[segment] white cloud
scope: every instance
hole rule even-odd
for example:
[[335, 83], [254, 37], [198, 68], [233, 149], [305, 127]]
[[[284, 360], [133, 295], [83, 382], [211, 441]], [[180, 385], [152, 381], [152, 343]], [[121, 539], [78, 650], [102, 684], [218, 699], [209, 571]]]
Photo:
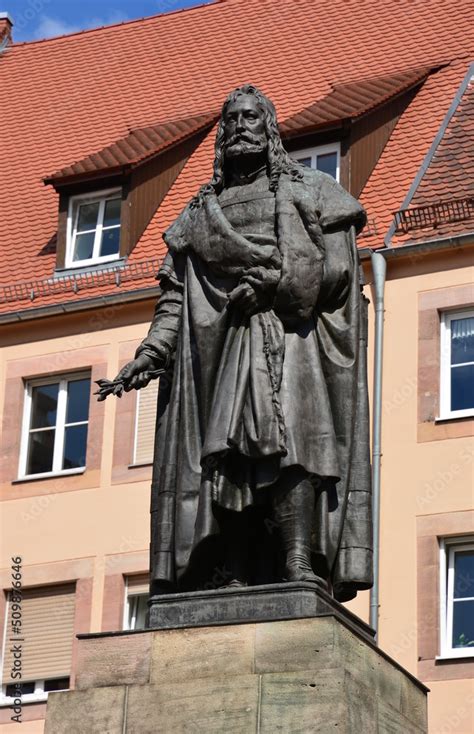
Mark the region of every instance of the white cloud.
[[57, 18], [45, 15], [40, 16], [40, 20], [38, 25], [34, 32], [34, 38], [38, 40], [63, 35], [74, 33], [79, 31], [122, 22], [128, 20], [128, 17], [123, 13], [119, 11], [112, 11], [107, 16], [103, 17], [88, 18], [83, 24], [70, 23]]
[[34, 34], [35, 39], [42, 39], [60, 35], [74, 33], [81, 30], [80, 26], [73, 25], [58, 19], [46, 16], [42, 16]]

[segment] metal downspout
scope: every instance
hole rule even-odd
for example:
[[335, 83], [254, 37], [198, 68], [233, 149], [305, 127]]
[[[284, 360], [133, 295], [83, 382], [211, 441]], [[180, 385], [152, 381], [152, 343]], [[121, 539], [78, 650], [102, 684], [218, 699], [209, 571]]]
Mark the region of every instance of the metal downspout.
[[374, 370], [373, 399], [372, 454], [373, 521], [374, 547], [374, 582], [370, 594], [370, 625], [375, 631], [375, 640], [378, 636], [379, 602], [379, 560], [380, 538], [380, 492], [381, 458], [382, 454], [381, 445], [382, 388], [383, 339], [384, 325], [384, 293], [386, 274], [386, 259], [380, 252], [372, 252], [371, 257], [374, 280], [375, 312]]

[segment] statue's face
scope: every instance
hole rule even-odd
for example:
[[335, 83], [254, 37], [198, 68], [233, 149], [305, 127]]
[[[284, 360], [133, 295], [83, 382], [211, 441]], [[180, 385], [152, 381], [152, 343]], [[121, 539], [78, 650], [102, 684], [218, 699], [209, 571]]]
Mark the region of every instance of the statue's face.
[[252, 95], [240, 95], [237, 100], [229, 104], [224, 114], [225, 146], [225, 157], [234, 158], [243, 155], [261, 153], [267, 148], [267, 138], [263, 113], [259, 107], [256, 98]]

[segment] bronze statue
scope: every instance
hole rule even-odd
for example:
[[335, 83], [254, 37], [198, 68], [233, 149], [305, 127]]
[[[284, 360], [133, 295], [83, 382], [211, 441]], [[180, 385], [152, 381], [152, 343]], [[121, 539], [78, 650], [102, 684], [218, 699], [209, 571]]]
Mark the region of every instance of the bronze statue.
[[250, 585], [280, 581], [311, 581], [331, 591], [337, 600], [347, 600], [372, 584], [372, 537], [366, 372], [366, 302], [361, 293], [355, 235], [365, 224], [365, 211], [332, 177], [294, 162], [283, 148], [273, 103], [251, 84], [232, 91], [224, 103], [217, 134], [213, 175], [163, 236], [170, 250], [158, 274], [160, 294], [149, 333], [116, 380], [128, 390], [145, 386], [156, 371], [166, 372], [160, 383], [152, 492], [151, 553], [151, 594], [207, 588], [213, 585]]

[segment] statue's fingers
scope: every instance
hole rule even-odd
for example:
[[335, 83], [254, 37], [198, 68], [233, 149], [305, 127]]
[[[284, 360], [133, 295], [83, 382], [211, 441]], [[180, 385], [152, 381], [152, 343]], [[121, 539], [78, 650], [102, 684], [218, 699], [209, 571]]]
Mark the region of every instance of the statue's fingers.
[[133, 375], [128, 381], [124, 382], [124, 388], [126, 392], [129, 392], [130, 390], [134, 389], [138, 378], [138, 375]]
[[245, 278], [245, 283], [252, 287], [252, 290], [257, 287], [261, 287], [262, 285], [262, 281], [254, 276], [250, 275], [246, 275]]
[[144, 372], [141, 372], [137, 377], [136, 381], [134, 383], [134, 388], [137, 390], [144, 387], [150, 382], [150, 378], [148, 370]]
[[254, 312], [258, 307], [258, 299], [255, 294], [256, 293], [252, 292], [241, 299], [239, 306], [247, 313]]
[[253, 286], [249, 283], [243, 283], [242, 295], [240, 299], [241, 301], [250, 298], [254, 295], [255, 292]]
[[120, 381], [125, 382], [129, 381], [133, 374], [133, 366], [132, 368], [130, 364], [126, 364], [120, 371], [115, 379], [115, 381]]
[[229, 298], [230, 302], [235, 303], [239, 301], [242, 296], [246, 291], [246, 285], [245, 283], [241, 283], [229, 294]]

